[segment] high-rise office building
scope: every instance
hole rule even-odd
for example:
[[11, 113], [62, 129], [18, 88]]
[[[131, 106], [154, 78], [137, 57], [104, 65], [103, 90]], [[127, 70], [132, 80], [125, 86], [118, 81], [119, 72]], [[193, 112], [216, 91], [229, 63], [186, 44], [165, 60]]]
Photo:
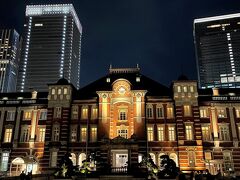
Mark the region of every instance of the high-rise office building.
[[240, 87], [240, 13], [236, 14], [232, 14], [212, 17], [203, 18], [194, 20], [194, 34], [196, 54], [198, 74], [199, 84], [199, 88], [228, 87]]
[[63, 77], [73, 84], [77, 88], [79, 88], [80, 74], [80, 65], [81, 43], [82, 27], [72, 4], [53, 4], [51, 5], [28, 5], [26, 8], [26, 12], [25, 31], [23, 39], [23, 50], [21, 56], [20, 68], [17, 85], [17, 90], [22, 92], [34, 90], [41, 91], [46, 91], [48, 88], [47, 84], [51, 83], [55, 83], [58, 79]]
[[20, 54], [20, 47], [21, 43], [20, 41], [20, 37], [17, 31], [13, 29], [1, 29], [0, 32], [0, 92], [12, 92], [16, 91], [16, 87], [18, 70]]

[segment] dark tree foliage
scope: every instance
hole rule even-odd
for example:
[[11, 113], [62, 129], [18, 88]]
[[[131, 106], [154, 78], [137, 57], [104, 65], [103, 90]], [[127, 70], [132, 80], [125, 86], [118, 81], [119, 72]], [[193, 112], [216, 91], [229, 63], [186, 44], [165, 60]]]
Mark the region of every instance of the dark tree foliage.
[[178, 174], [178, 168], [176, 167], [176, 163], [171, 159], [170, 159], [168, 155], [163, 155], [159, 158], [161, 159], [160, 170], [158, 174], [159, 177], [162, 178], [175, 178]]
[[72, 174], [73, 176], [74, 168], [73, 163], [71, 159], [70, 160], [71, 155], [70, 153], [66, 153], [62, 159], [60, 163], [60, 167], [58, 169], [54, 174], [56, 177], [67, 178], [71, 178]]

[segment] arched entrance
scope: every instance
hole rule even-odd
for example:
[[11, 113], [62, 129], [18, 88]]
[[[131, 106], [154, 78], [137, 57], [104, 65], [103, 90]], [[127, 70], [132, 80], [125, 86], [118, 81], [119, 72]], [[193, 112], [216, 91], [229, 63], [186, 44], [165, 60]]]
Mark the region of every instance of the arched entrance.
[[38, 162], [36, 158], [37, 157], [32, 156], [28, 156], [26, 157], [18, 157], [12, 160], [11, 164], [10, 165], [10, 175], [13, 176], [17, 176], [23, 171], [27, 174], [28, 172], [32, 172], [32, 174], [37, 174], [38, 170]]

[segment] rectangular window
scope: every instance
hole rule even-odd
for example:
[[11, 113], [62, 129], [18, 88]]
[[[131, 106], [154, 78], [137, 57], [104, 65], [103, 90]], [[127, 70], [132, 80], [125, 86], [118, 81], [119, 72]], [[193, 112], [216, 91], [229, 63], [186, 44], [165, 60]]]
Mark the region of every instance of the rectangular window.
[[203, 118], [207, 118], [208, 117], [208, 113], [207, 109], [200, 109], [200, 117]]
[[164, 133], [164, 128], [165, 127], [161, 126], [159, 127], [158, 128], [158, 141], [164, 141], [164, 136], [165, 138]]
[[151, 107], [147, 107], [147, 118], [153, 118], [153, 108]]
[[60, 126], [58, 125], [53, 125], [53, 127], [52, 131], [53, 129], [52, 134], [52, 140], [55, 141], [59, 141], [60, 131]]
[[173, 108], [171, 107], [167, 107], [167, 118], [173, 118]]
[[15, 117], [15, 111], [7, 111], [7, 115], [6, 120], [9, 121], [14, 121]]
[[219, 125], [219, 128], [220, 140], [225, 141], [230, 141], [230, 138], [229, 129], [228, 125]]
[[78, 106], [73, 106], [72, 109], [72, 119], [78, 119]]
[[148, 136], [148, 141], [153, 141], [154, 137], [153, 132], [153, 127], [149, 127], [147, 128]]
[[38, 137], [38, 142], [44, 142], [45, 140], [45, 134], [46, 128], [42, 127], [41, 126], [38, 130], [38, 134], [39, 132]]
[[56, 167], [57, 165], [57, 151], [52, 151], [51, 154], [51, 161], [50, 166], [52, 167]]
[[47, 110], [42, 110], [40, 111], [39, 120], [47, 120]]
[[128, 133], [127, 129], [119, 129], [118, 132], [118, 136], [120, 136], [127, 139], [127, 133]]
[[193, 151], [188, 151], [189, 167], [190, 166], [191, 167], [195, 167], [195, 152]]
[[192, 112], [191, 114], [191, 106], [187, 105], [184, 105], [184, 116], [187, 117], [191, 116]]
[[7, 171], [8, 169], [9, 156], [9, 152], [4, 152], [2, 153], [1, 164], [1, 171]]
[[31, 120], [32, 112], [30, 111], [24, 111], [23, 120]]
[[126, 110], [119, 110], [119, 120], [127, 120], [127, 114]]
[[223, 156], [224, 166], [226, 171], [230, 171], [233, 170], [232, 157], [232, 156], [231, 152], [223, 152]]
[[193, 129], [192, 131], [192, 125], [186, 125], [185, 128], [186, 133], [185, 131], [186, 135], [186, 140], [193, 140], [193, 131], [192, 133]]
[[194, 92], [194, 87], [192, 86], [190, 86], [190, 92]]
[[68, 94], [68, 89], [66, 88], [64, 88], [64, 95]]
[[175, 127], [171, 126], [169, 128], [168, 126], [168, 131], [169, 141], [175, 141], [176, 137], [175, 136]]
[[54, 112], [54, 117], [57, 118], [61, 118], [62, 110], [62, 108], [60, 107], [55, 107]]
[[81, 142], [86, 142], [87, 140], [87, 128], [86, 127], [82, 127], [81, 130]]
[[201, 130], [202, 128], [202, 137], [203, 141], [211, 141], [212, 140], [211, 136], [211, 132], [210, 127], [209, 125], [202, 125]]
[[91, 116], [92, 114], [91, 119], [97, 119], [98, 117], [98, 108], [93, 106], [92, 108], [92, 112]]
[[92, 142], [96, 142], [97, 140], [97, 128], [95, 127], [91, 127], [91, 140]]
[[4, 138], [4, 142], [7, 143], [11, 142], [12, 136], [12, 128], [6, 128], [5, 131]]
[[203, 153], [205, 154], [205, 159], [207, 160], [211, 160], [212, 159], [212, 155], [211, 152], [207, 152]]
[[226, 116], [226, 110], [224, 109], [218, 109], [217, 111], [219, 119], [220, 118], [225, 118]]
[[71, 142], [76, 142], [77, 140], [77, 126], [72, 126], [71, 129]]
[[235, 111], [236, 113], [236, 117], [239, 118], [240, 118], [240, 109], [236, 109]]
[[157, 107], [156, 110], [156, 114], [158, 119], [161, 118], [163, 118], [163, 108], [161, 107]]
[[187, 86], [184, 86], [183, 89], [184, 92], [187, 92]]
[[24, 124], [21, 128], [21, 135], [20, 142], [28, 142], [29, 140], [30, 131], [30, 127], [25, 125]]
[[180, 93], [181, 91], [181, 86], [177, 86], [177, 92]]
[[82, 107], [82, 119], [87, 119], [88, 117], [88, 107]]

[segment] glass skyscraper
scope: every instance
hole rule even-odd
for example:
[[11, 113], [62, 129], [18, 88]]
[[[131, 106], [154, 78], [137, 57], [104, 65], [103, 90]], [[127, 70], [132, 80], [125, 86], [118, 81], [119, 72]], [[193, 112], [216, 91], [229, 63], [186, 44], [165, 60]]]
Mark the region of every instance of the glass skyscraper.
[[13, 29], [1, 29], [0, 32], [0, 92], [12, 92], [16, 91], [16, 87], [18, 70], [20, 54], [20, 49], [21, 41], [18, 33]]
[[40, 91], [46, 91], [48, 88], [47, 84], [56, 82], [61, 78], [65, 78], [77, 88], [79, 88], [80, 76], [80, 65], [81, 43], [82, 27], [72, 4], [54, 4], [50, 5], [27, 5], [26, 10], [25, 31], [23, 39], [23, 50], [21, 56], [20, 68], [17, 85], [17, 90], [22, 92], [35, 90]]
[[232, 14], [212, 17], [203, 18], [194, 20], [194, 35], [196, 54], [198, 74], [199, 86], [201, 88], [211, 88], [215, 87], [228, 88], [240, 87], [240, 13], [236, 14]]

